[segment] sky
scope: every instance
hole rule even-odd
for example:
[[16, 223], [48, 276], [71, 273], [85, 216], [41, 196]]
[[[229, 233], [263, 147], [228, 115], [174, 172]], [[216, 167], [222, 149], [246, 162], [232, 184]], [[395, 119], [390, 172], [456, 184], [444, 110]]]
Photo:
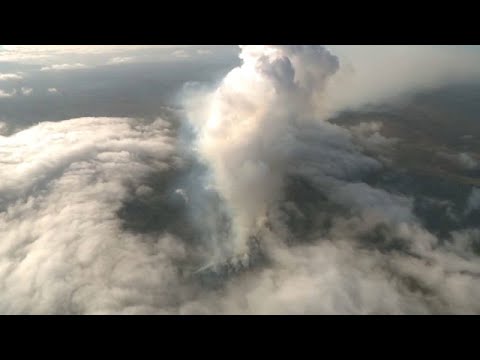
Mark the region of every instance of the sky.
[[480, 314], [480, 194], [480, 123], [480, 48], [471, 46], [203, 45], [154, 46], [2, 45], [0, 55], [0, 314]]

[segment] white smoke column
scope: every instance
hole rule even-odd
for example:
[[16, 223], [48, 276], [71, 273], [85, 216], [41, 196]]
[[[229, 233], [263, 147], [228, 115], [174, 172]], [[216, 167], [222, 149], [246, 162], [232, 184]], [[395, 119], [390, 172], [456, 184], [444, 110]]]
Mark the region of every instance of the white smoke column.
[[270, 205], [281, 199], [284, 176], [290, 153], [295, 147], [294, 129], [310, 119], [315, 110], [314, 101], [322, 91], [329, 77], [338, 70], [338, 60], [323, 47], [319, 46], [241, 46], [241, 57], [243, 64], [228, 73], [210, 99], [208, 117], [201, 127], [198, 146], [201, 154], [209, 163], [213, 170], [216, 186], [230, 208], [233, 226], [234, 251], [243, 252], [249, 238], [259, 227]]

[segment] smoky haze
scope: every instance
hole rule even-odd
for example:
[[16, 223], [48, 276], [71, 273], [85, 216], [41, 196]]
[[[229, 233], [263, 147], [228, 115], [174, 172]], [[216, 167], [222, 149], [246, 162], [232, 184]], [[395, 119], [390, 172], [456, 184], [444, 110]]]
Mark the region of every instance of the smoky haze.
[[[149, 50], [90, 50], [90, 58], [70, 54], [78, 48], [48, 50], [57, 53], [68, 50], [68, 57], [11, 62], [0, 68], [0, 165], [0, 312], [11, 314], [476, 314], [480, 312], [480, 228], [480, 160], [478, 112], [480, 108], [479, 54], [471, 49], [452, 47], [357, 47], [289, 45], [224, 48], [219, 56], [214, 47], [161, 49], [175, 58], [169, 61], [143, 57]], [[46, 49], [24, 48], [3, 56], [36, 59], [47, 54]]]

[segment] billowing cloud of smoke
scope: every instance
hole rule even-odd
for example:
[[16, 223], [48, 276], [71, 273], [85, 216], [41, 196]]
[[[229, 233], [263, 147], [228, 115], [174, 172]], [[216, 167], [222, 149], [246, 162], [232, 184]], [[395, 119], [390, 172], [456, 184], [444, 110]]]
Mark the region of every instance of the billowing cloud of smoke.
[[291, 152], [297, 148], [294, 127], [309, 121], [312, 111], [311, 95], [322, 90], [329, 76], [335, 73], [338, 68], [338, 60], [322, 47], [294, 46], [290, 47], [244, 46], [241, 55], [243, 64], [229, 73], [212, 96], [209, 116], [201, 126], [199, 145], [200, 152], [207, 159], [215, 174], [216, 185], [233, 212], [233, 234], [239, 251], [243, 251], [247, 240], [266, 214], [269, 205], [278, 200], [281, 193], [286, 169], [296, 155]]
[[[352, 169], [343, 169], [344, 165], [364, 168], [379, 166], [371, 159], [358, 160], [362, 157], [353, 144], [372, 152], [379, 152], [395, 143], [395, 139], [387, 139], [379, 134], [381, 123], [361, 123], [348, 131], [322, 121], [338, 111], [352, 108], [423, 87], [428, 88], [447, 82], [458, 81], [471, 77], [480, 78], [480, 71], [473, 55], [469, 57], [462, 51], [445, 52], [441, 47], [346, 47], [340, 59], [322, 46], [242, 46], [240, 56], [243, 63], [228, 74], [214, 92], [208, 96], [207, 106], [200, 110], [196, 109], [191, 115], [200, 129], [198, 146], [201, 154], [213, 168], [216, 186], [229, 204], [234, 218], [234, 236], [241, 245], [254, 231], [270, 205], [281, 200], [285, 177], [296, 167], [317, 167], [315, 176], [326, 175], [339, 179], [348, 171], [348, 180], [352, 179]], [[314, 145], [305, 140], [306, 132], [320, 144]], [[473, 163], [467, 154], [461, 154], [461, 161]], [[384, 68], [389, 64], [395, 64], [396, 70]], [[348, 55], [353, 55], [354, 62], [348, 62]], [[331, 163], [328, 154], [335, 150]], [[462, 63], [461, 67], [452, 65]]]
[[[216, 186], [231, 208], [234, 224], [233, 233], [238, 251], [242, 252], [247, 239], [255, 233], [265, 220], [269, 208], [281, 201], [284, 194], [284, 182], [288, 174], [303, 174], [330, 188], [342, 178], [352, 179], [358, 174], [380, 166], [378, 162], [361, 154], [354, 144], [354, 139], [361, 147], [375, 150], [390, 145], [395, 140], [386, 139], [378, 133], [381, 125], [376, 123], [362, 124], [348, 131], [326, 122], [319, 121], [318, 117], [331, 80], [341, 68], [338, 58], [321, 46], [243, 46], [241, 56], [243, 64], [229, 73], [213, 94], [209, 95], [208, 109], [203, 110], [204, 122], [195, 124], [200, 128], [198, 147], [201, 154], [208, 162], [214, 171]], [[348, 189], [342, 185], [340, 193]]]
[[[351, 98], [341, 102], [335, 101], [338, 77], [344, 76], [339, 59], [322, 46], [243, 46], [241, 56], [243, 64], [230, 72], [214, 92], [205, 97], [206, 107], [189, 112], [198, 130], [198, 152], [212, 168], [214, 185], [228, 206], [233, 224], [231, 236], [234, 252], [245, 253], [249, 237], [257, 236], [264, 242], [272, 267], [256, 276], [256, 280], [245, 278], [240, 292], [235, 281], [229, 284], [231, 294], [246, 299], [247, 309], [231, 308], [233, 312], [266, 312], [419, 313], [456, 311], [465, 312], [478, 311], [479, 287], [475, 286], [479, 270], [478, 266], [462, 258], [468, 250], [460, 239], [470, 235], [455, 235], [448, 242], [451, 247], [447, 250], [439, 244], [444, 242], [424, 229], [414, 214], [412, 199], [373, 188], [361, 181], [362, 175], [382, 167], [381, 161], [363, 155], [363, 150], [378, 151], [395, 144], [395, 139], [387, 139], [379, 134], [380, 124], [363, 123], [348, 130], [324, 121], [338, 109], [365, 103], [374, 98]], [[287, 240], [293, 236], [287, 224], [292, 216], [284, 211], [289, 206], [301, 217], [321, 217], [322, 209], [316, 209], [317, 213], [302, 214], [296, 202], [288, 202], [288, 183], [294, 177], [307, 179], [319, 193], [342, 210], [324, 235], [309, 234], [317, 245], [288, 247]], [[325, 274], [330, 271], [336, 274], [329, 281]], [[293, 239], [297, 245], [306, 239]], [[463, 249], [452, 253], [451, 248]], [[373, 248], [373, 253], [363, 248]], [[270, 301], [262, 300], [268, 295]]]

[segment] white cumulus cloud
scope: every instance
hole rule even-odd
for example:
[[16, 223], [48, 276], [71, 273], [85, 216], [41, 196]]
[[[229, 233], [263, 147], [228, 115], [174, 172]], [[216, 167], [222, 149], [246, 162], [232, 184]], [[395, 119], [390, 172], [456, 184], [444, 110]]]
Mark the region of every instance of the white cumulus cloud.
[[0, 81], [13, 80], [20, 80], [24, 77], [22, 75], [15, 73], [0, 73]]
[[44, 71], [53, 71], [70, 70], [83, 69], [87, 68], [87, 66], [81, 63], [75, 63], [71, 64], [55, 64], [43, 67], [39, 70]]
[[31, 88], [26, 87], [22, 87], [21, 89], [21, 93], [24, 95], [30, 95], [33, 91], [33, 89]]

